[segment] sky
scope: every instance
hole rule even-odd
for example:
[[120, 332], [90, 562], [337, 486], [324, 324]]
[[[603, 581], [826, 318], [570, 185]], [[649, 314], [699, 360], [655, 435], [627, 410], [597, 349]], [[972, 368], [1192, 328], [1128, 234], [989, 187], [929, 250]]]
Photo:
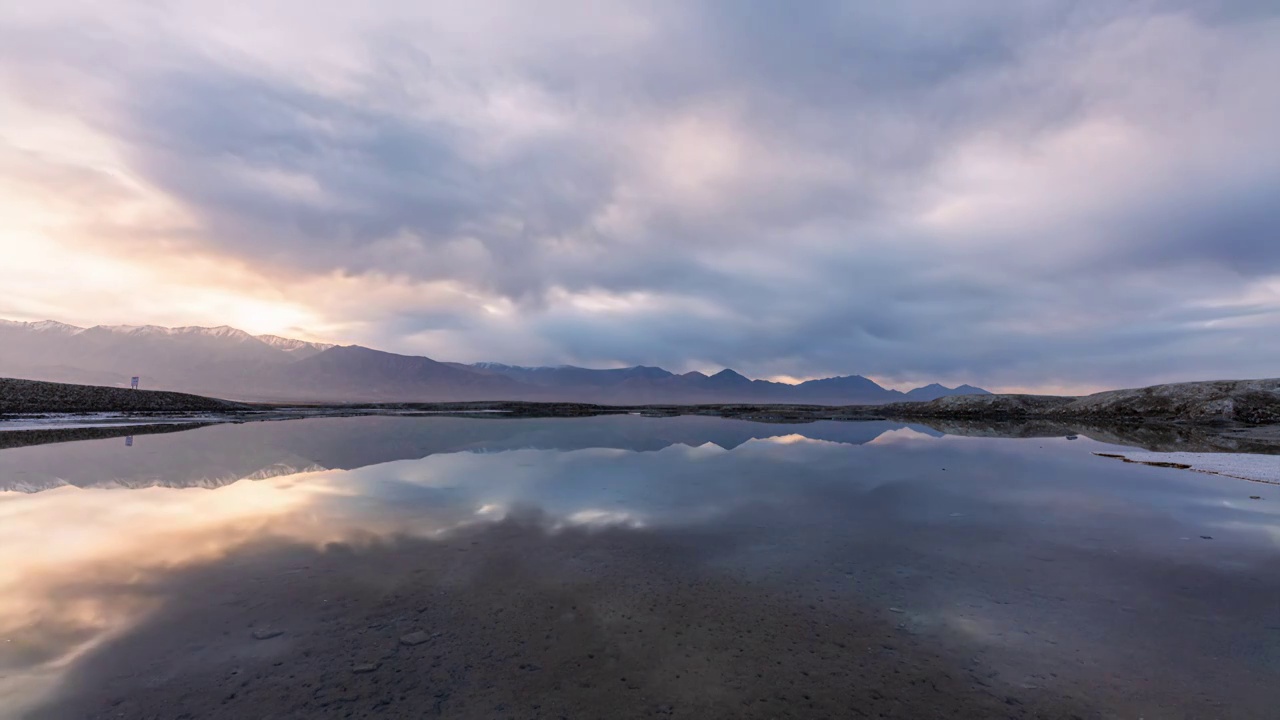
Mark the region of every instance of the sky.
[[893, 384], [934, 381], [1009, 390], [1082, 391], [1167, 381], [1280, 375], [1280, 4], [1270, 0], [758, 2], [293, 1], [259, 2], [0, 0], [0, 318], [94, 324], [219, 325], [456, 360], [600, 366], [659, 365], [675, 371], [732, 367], [753, 377], [797, 379], [859, 373]]

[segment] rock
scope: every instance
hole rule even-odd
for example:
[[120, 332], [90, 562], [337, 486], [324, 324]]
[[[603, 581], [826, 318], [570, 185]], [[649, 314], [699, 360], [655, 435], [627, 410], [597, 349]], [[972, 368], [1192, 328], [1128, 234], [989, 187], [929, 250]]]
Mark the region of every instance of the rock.
[[254, 639], [261, 640], [271, 639], [279, 636], [283, 634], [283, 630], [267, 629], [258, 629], [253, 631], [252, 636]]
[[374, 672], [381, 666], [377, 663], [365, 663], [361, 664], [353, 665], [352, 672], [356, 674], [366, 674]]
[[423, 644], [432, 638], [426, 632], [420, 631], [416, 631], [405, 635], [400, 638], [400, 643], [407, 646], [414, 646]]
[[1137, 417], [1192, 421], [1233, 421], [1256, 424], [1275, 422], [1280, 418], [1280, 379], [1175, 383], [1141, 388], [1101, 392], [1081, 398], [1050, 413], [1066, 417]]

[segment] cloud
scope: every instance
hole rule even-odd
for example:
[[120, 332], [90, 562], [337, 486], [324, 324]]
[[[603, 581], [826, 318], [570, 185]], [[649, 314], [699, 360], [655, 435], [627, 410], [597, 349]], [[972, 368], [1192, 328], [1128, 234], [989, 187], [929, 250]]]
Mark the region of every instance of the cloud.
[[[1280, 177], [1280, 94], [1270, 81], [1280, 69], [1280, 10], [1261, 2], [1098, 4], [969, 0], [951, 4], [741, 3], [496, 3], [466, 14], [436, 4], [387, 2], [332, 7], [282, 3], [249, 12], [184, 3], [107, 9], [52, 2], [0, 26], [0, 90], [30, 121], [0, 124], [11, 146], [93, 177], [112, 177], [168, 221], [130, 214], [111, 223], [84, 209], [72, 228], [37, 227], [40, 236], [111, 253], [199, 254], [245, 269], [228, 291], [284, 293], [298, 310], [280, 314], [374, 346], [464, 360], [662, 364], [675, 369], [729, 365], [752, 374], [804, 377], [854, 372], [905, 382], [924, 379], [1006, 386], [1102, 386], [1210, 376], [1274, 374], [1260, 359], [1280, 351], [1280, 216], [1269, 196]], [[41, 296], [24, 304], [85, 316], [70, 281], [62, 299]], [[56, 181], [48, 170], [23, 169], [29, 186], [45, 194]], [[41, 136], [32, 118], [56, 119], [69, 129], [55, 138]], [[181, 324], [203, 319], [189, 304]], [[113, 208], [126, 201], [97, 189]]]

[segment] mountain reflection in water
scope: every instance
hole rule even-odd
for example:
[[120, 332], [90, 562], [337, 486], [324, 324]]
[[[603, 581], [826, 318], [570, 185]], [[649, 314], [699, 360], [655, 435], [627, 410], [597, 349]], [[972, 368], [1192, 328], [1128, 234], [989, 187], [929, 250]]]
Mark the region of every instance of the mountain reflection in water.
[[[755, 439], [795, 436], [859, 446], [906, 425], [886, 422], [828, 422], [799, 425], [775, 425], [707, 417], [642, 418], [631, 416], [609, 416], [553, 421], [545, 419], [480, 420], [455, 418], [404, 418], [371, 416], [363, 417], [213, 426], [183, 433], [138, 437], [136, 449], [125, 439], [115, 442], [58, 444], [13, 449], [0, 454], [0, 489], [33, 492], [68, 484], [80, 487], [220, 487], [242, 479], [259, 479], [327, 469], [349, 470], [387, 462], [460, 452], [497, 452], [521, 449], [571, 451], [597, 447], [648, 453], [675, 445], [697, 447], [710, 444], [729, 450]], [[942, 436], [940, 432], [912, 425], [913, 432]]]
[[[1086, 440], [958, 438], [917, 426], [883, 422], [771, 425], [704, 417], [656, 418], [612, 416], [580, 419], [347, 418], [213, 426], [182, 432], [37, 446], [0, 451], [0, 504], [0, 707], [52, 718], [115, 681], [102, 675], [120, 649], [171, 615], [177, 603], [222, 594], [270, 607], [282, 584], [310, 576], [312, 564], [334, 563], [331, 577], [379, 566], [389, 588], [404, 588], [424, 570], [435, 588], [465, 585], [473, 561], [455, 552], [434, 558], [450, 541], [506, 533], [528, 548], [548, 544], [539, 577], [618, 571], [635, 576], [687, 572], [705, 583], [741, 583], [753, 593], [798, 593], [807, 608], [826, 602], [887, 614], [886, 632], [908, 634], [982, 667], [983, 682], [1028, 695], [1051, 693], [1063, 707], [1125, 712], [1232, 703], [1232, 717], [1251, 717], [1277, 699], [1276, 685], [1262, 682], [1279, 668], [1280, 609], [1276, 608], [1280, 505], [1236, 481], [1174, 470], [1107, 463], [1088, 454], [1106, 446]], [[191, 600], [176, 578], [208, 570], [222, 578]], [[271, 646], [251, 642], [248, 649], [227, 648], [237, 667]], [[609, 552], [605, 570], [581, 567], [593, 546]], [[657, 552], [659, 570], [626, 567], [627, 558]], [[239, 609], [234, 617], [252, 625], [257, 611]], [[576, 550], [551, 547], [571, 540]]]

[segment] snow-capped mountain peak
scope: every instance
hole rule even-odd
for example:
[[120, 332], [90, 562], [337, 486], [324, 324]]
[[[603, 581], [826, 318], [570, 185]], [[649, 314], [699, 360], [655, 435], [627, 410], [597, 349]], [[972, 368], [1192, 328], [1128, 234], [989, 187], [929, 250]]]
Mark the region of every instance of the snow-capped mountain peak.
[[83, 328], [50, 320], [29, 322], [6, 320], [0, 319], [0, 327], [6, 327], [18, 329], [22, 329], [45, 333], [52, 333], [73, 334], [81, 332], [85, 329]]
[[312, 351], [319, 352], [335, 346], [330, 343], [322, 343], [306, 341], [267, 334], [254, 336], [260, 341], [272, 347], [286, 352], [293, 353]]
[[243, 330], [227, 325], [210, 327], [202, 326], [169, 327], [154, 325], [97, 325], [88, 329], [51, 320], [30, 322], [0, 319], [0, 328], [47, 334], [75, 335], [91, 330], [96, 334], [107, 333], [138, 338], [210, 338], [246, 342], [260, 342], [272, 348], [294, 355], [320, 352], [335, 346], [333, 344], [300, 340], [269, 334], [253, 335]]
[[471, 367], [487, 370], [498, 371], [514, 370], [527, 371], [541, 369], [536, 367], [512, 365], [495, 362], [477, 362], [471, 364]]
[[138, 337], [173, 337], [177, 336], [194, 337], [205, 337], [245, 341], [255, 339], [252, 335], [240, 329], [225, 325], [213, 327], [195, 326], [169, 327], [153, 325], [103, 325], [93, 328], [97, 330]]

